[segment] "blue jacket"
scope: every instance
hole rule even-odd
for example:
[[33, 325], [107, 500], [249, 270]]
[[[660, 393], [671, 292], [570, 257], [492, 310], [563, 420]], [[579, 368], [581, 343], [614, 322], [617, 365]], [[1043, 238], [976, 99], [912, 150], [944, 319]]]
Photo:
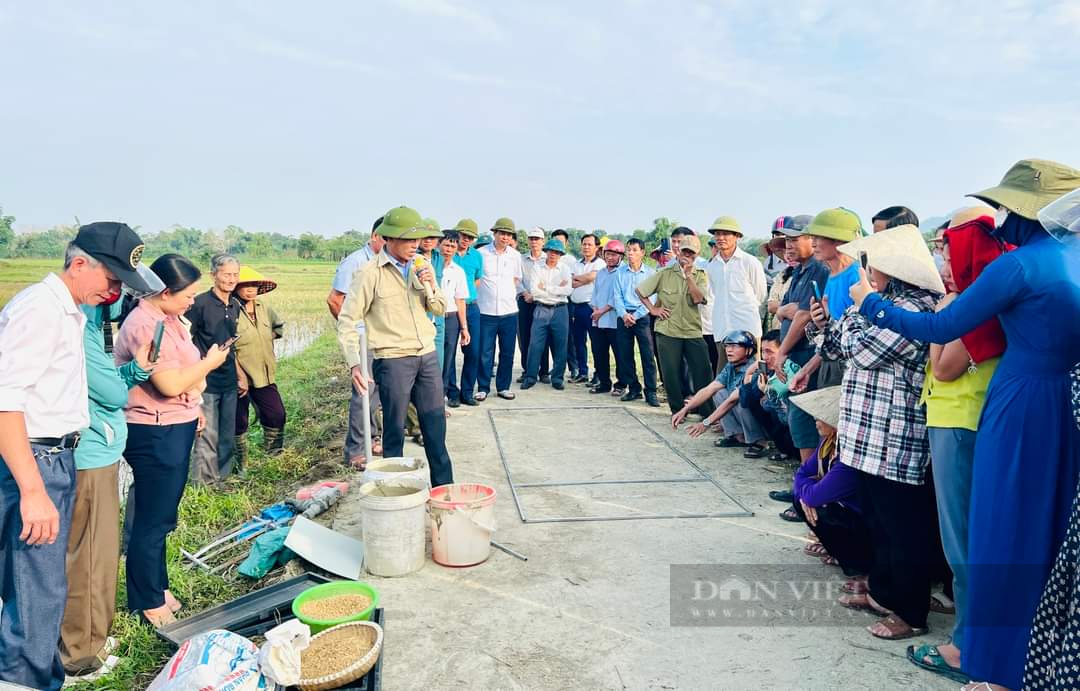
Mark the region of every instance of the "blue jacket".
[[[117, 462], [123, 453], [127, 437], [127, 427], [123, 409], [127, 402], [129, 389], [146, 380], [150, 377], [134, 360], [117, 368], [111, 354], [105, 353], [103, 327], [103, 307], [83, 305], [82, 309], [87, 318], [84, 334], [84, 345], [87, 371], [90, 423], [89, 427], [81, 430], [81, 440], [75, 452], [76, 468], [82, 470], [105, 467]], [[114, 319], [119, 312], [121, 302], [108, 306]]]

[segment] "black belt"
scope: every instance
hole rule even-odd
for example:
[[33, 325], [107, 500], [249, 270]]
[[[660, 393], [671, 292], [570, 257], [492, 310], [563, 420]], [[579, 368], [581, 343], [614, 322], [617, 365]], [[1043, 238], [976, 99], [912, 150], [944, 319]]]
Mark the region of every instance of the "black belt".
[[80, 432], [73, 432], [60, 437], [48, 437], [30, 438], [29, 442], [33, 444], [64, 449], [74, 449], [78, 446], [80, 439]]
[[566, 307], [568, 303], [556, 303], [552, 304], [542, 303], [536, 303], [544, 307], [553, 308]]

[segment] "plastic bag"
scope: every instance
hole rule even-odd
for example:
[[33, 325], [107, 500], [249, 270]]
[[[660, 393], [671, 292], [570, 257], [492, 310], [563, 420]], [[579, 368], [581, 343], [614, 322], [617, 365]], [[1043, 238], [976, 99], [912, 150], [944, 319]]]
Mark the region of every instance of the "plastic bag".
[[301, 653], [310, 644], [310, 628], [295, 618], [283, 623], [265, 633], [266, 643], [260, 648], [258, 657], [260, 668], [268, 679], [282, 686], [296, 685], [301, 679]]
[[223, 630], [213, 630], [193, 637], [184, 642], [150, 685], [147, 691], [259, 691], [273, 689], [275, 685], [266, 679], [258, 668], [258, 648], [245, 637]]

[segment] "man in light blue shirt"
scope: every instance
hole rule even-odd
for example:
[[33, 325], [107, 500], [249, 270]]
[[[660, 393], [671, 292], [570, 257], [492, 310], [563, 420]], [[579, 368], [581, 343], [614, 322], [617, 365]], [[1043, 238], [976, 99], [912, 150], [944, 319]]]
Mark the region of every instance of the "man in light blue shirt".
[[[620, 240], [610, 240], [604, 246], [603, 255], [606, 267], [597, 271], [590, 305], [593, 309], [592, 316], [592, 325], [589, 330], [597, 385], [590, 389], [590, 394], [609, 393], [622, 396], [626, 391], [625, 375], [619, 362], [616, 338], [616, 331], [618, 320], [615, 311], [616, 279], [626, 249]], [[614, 389], [611, 380], [609, 350], [616, 355], [616, 380]]]
[[647, 308], [643, 305], [636, 291], [638, 284], [654, 273], [654, 268], [644, 264], [645, 247], [641, 240], [634, 238], [626, 242], [627, 263], [616, 272], [613, 311], [617, 319], [616, 332], [616, 345], [617, 371], [627, 384], [628, 389], [619, 400], [626, 402], [642, 399], [642, 384], [638, 377], [634, 356], [634, 344], [636, 339], [642, 365], [644, 381], [644, 398], [650, 407], [660, 407], [657, 395], [657, 369], [652, 346], [651, 322]]

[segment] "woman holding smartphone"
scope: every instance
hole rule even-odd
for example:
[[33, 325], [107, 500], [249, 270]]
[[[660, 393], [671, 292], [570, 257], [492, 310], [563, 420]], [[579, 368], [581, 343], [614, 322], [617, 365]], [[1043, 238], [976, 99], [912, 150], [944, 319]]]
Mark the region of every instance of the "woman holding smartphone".
[[139, 346], [153, 339], [159, 323], [165, 324], [150, 379], [131, 390], [125, 412], [129, 432], [124, 456], [133, 470], [134, 482], [129, 495], [135, 500], [132, 528], [127, 550], [126, 578], [128, 607], [156, 628], [175, 621], [174, 613], [181, 607], [169, 591], [165, 558], [165, 537], [175, 528], [178, 509], [188, 475], [192, 444], [204, 423], [199, 410], [206, 374], [224, 363], [229, 349], [214, 345], [202, 359], [182, 316], [193, 303], [201, 273], [191, 261], [175, 253], [160, 256], [150, 267], [166, 286], [160, 294], [142, 299], [122, 322], [113, 353], [118, 366], [132, 360]]

